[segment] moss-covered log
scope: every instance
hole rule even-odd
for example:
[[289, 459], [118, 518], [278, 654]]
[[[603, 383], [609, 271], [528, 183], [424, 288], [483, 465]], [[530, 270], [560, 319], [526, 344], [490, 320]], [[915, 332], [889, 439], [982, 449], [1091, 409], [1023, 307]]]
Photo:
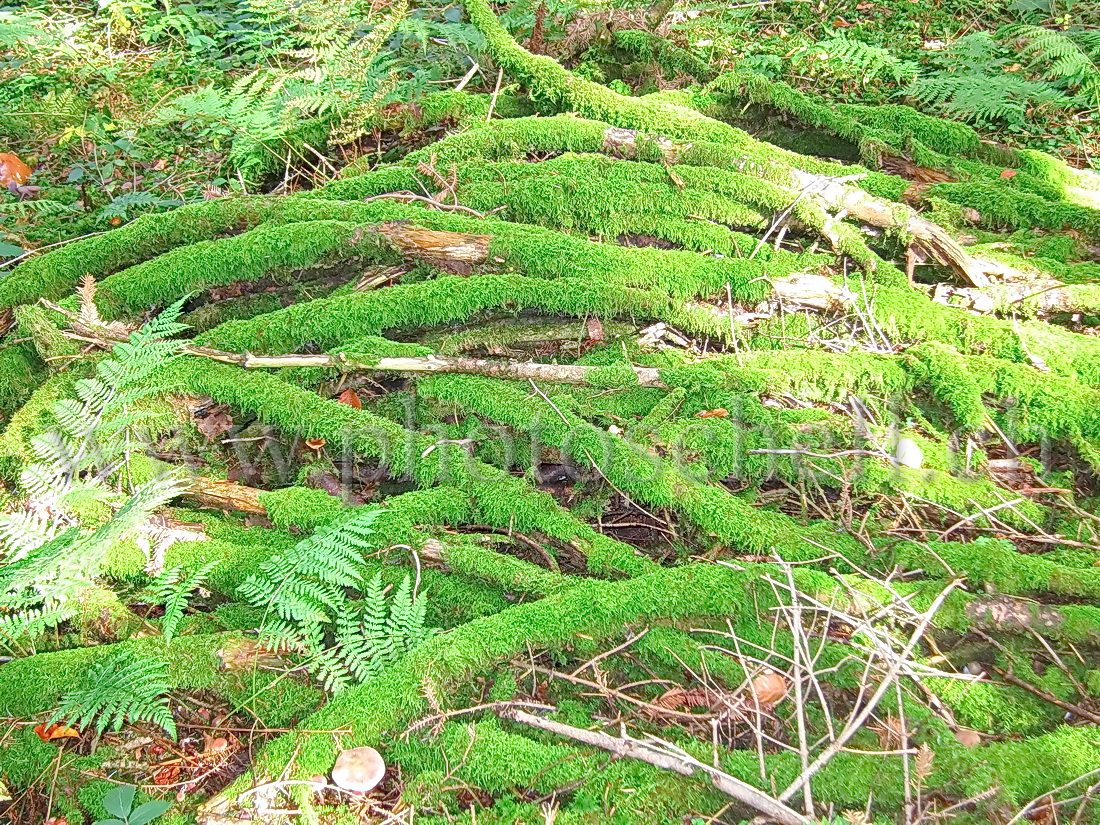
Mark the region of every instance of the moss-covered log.
[[[1009, 822], [1032, 798], [1069, 795], [1098, 758], [1093, 722], [1100, 630], [1100, 530], [1093, 515], [1100, 465], [1100, 362], [1090, 242], [1100, 225], [1082, 193], [1095, 182], [1042, 153], [988, 146], [973, 129], [898, 106], [833, 105], [750, 72], [719, 73], [649, 33], [616, 29], [613, 45], [710, 85], [635, 97], [616, 93], [518, 45], [484, 0], [463, 2], [502, 77], [500, 94], [432, 93], [420, 104], [378, 110], [366, 126], [411, 136], [428, 124], [446, 124], [399, 160], [379, 148], [310, 193], [218, 198], [138, 220], [24, 259], [0, 284], [0, 465], [5, 507], [23, 515], [0, 531], [0, 647], [0, 714], [12, 723], [0, 756], [7, 789], [31, 795], [52, 769], [69, 818], [96, 818], [107, 777], [163, 788], [136, 737], [164, 737], [143, 723], [64, 745], [37, 733], [74, 682], [113, 654], [169, 663], [161, 696], [190, 736], [180, 765], [203, 762], [227, 718], [280, 728], [222, 730], [245, 754], [218, 786], [188, 787], [171, 821], [217, 824], [293, 810], [325, 820], [344, 797], [305, 791], [347, 745], [378, 747], [392, 769], [370, 804], [432, 822], [660, 822], [712, 815], [727, 803], [706, 781], [603, 755], [555, 734], [609, 720], [654, 737], [777, 798], [781, 787], [809, 820], [869, 806], [873, 816]], [[41, 466], [77, 440], [88, 404], [130, 345], [131, 334], [167, 306], [197, 325], [144, 377], [160, 391], [127, 407], [109, 435], [131, 448], [105, 465], [44, 476]], [[70, 560], [54, 578], [96, 567], [73, 611], [47, 627], [30, 590], [8, 585], [64, 547], [67, 527], [112, 539], [100, 558]], [[344, 691], [319, 661], [353, 650], [380, 604], [415, 603], [424, 631], [403, 655], [351, 673]], [[307, 628], [309, 611], [275, 613], [284, 590], [325, 584], [317, 541], [363, 527], [338, 560], [358, 572], [319, 592], [347, 614]], [[790, 152], [740, 130], [745, 108], [831, 134], [862, 166]], [[113, 513], [142, 482], [181, 464], [177, 505], [125, 533]], [[564, 728], [537, 731], [507, 718], [514, 705], [549, 707]], [[48, 496], [76, 480], [107, 493], [69, 512]], [[21, 542], [43, 520], [58, 520], [46, 543]], [[396, 638], [413, 610], [380, 621]], [[935, 172], [933, 183], [909, 180], [915, 167]]]

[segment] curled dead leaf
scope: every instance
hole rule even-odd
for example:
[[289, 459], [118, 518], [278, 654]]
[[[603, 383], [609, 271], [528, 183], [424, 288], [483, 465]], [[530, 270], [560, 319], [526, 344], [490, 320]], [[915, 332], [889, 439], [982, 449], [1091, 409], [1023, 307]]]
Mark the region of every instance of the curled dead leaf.
[[751, 684], [751, 692], [761, 707], [770, 709], [782, 701], [789, 689], [788, 681], [779, 673], [773, 671], [764, 673], [754, 678]]
[[590, 317], [586, 323], [586, 328], [589, 341], [596, 342], [600, 342], [605, 340], [606, 336], [604, 328], [600, 319], [595, 317]]
[[356, 392], [352, 388], [347, 388], [338, 396], [337, 400], [341, 403], [345, 404], [357, 409], [362, 408], [362, 401]]
[[180, 774], [180, 768], [177, 764], [161, 768], [153, 774], [153, 784], [159, 786], [173, 785], [178, 779]]
[[896, 750], [904, 748], [909, 734], [904, 727], [901, 718], [890, 715], [876, 724], [868, 727], [877, 735], [880, 747], [885, 750]]
[[724, 408], [716, 408], [709, 410], [703, 410], [696, 414], [696, 417], [701, 418], [726, 418], [729, 414], [728, 410]]
[[81, 734], [77, 729], [63, 725], [59, 723], [49, 725], [41, 724], [34, 726], [34, 731], [41, 740], [46, 742], [59, 739], [72, 738], [79, 738]]

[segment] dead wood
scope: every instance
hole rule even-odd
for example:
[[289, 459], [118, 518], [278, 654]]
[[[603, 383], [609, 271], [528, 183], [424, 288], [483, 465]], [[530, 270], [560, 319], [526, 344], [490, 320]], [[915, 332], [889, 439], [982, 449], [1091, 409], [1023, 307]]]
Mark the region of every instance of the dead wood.
[[696, 760], [686, 753], [676, 753], [656, 745], [626, 737], [614, 737], [598, 731], [591, 731], [551, 720], [510, 707], [497, 709], [498, 716], [573, 740], [608, 752], [619, 758], [630, 758], [645, 762], [656, 767], [690, 777], [700, 773], [708, 777], [716, 789], [784, 825], [810, 825], [811, 821], [787, 806], [754, 787], [731, 775]]

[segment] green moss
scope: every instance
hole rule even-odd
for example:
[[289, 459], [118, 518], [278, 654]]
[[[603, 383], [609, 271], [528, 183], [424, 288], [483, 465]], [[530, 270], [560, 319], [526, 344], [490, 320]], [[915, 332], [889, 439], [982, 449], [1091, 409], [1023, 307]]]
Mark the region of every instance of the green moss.
[[928, 387], [933, 395], [950, 410], [956, 424], [963, 433], [974, 433], [983, 426], [986, 418], [981, 389], [956, 351], [942, 345], [929, 342], [909, 351], [910, 367], [916, 378]]
[[105, 318], [126, 317], [152, 306], [162, 305], [182, 296], [215, 286], [254, 281], [266, 276], [288, 277], [298, 270], [337, 258], [346, 265], [358, 256], [383, 256], [384, 247], [376, 236], [351, 223], [319, 220], [260, 226], [247, 232], [218, 240], [202, 241], [173, 249], [154, 259], [126, 269], [103, 280], [97, 292], [97, 305]]
[[926, 545], [906, 544], [898, 545], [896, 551], [898, 560], [909, 566], [922, 568], [927, 575], [938, 576], [963, 574], [973, 581], [994, 587], [999, 592], [1016, 594], [1055, 593], [1067, 596], [1095, 598], [1100, 594], [1100, 569], [1084, 570], [1054, 563], [1039, 556], [1021, 554], [1006, 540], [980, 538], [971, 543], [931, 542]]
[[157, 637], [118, 643], [114, 645], [73, 649], [20, 658], [7, 663], [0, 670], [0, 715], [16, 718], [29, 718], [54, 706], [60, 695], [71, 688], [75, 675], [110, 652], [128, 650], [139, 656], [155, 656], [169, 661], [169, 679], [174, 686], [195, 689], [211, 687], [218, 682], [218, 658], [216, 653], [220, 646], [228, 642], [228, 637], [213, 636], [209, 637], [179, 637], [167, 646]]
[[259, 497], [268, 515], [276, 526], [284, 528], [295, 527], [307, 529], [318, 527], [339, 515], [345, 507], [340, 499], [322, 490], [300, 487], [290, 487], [261, 493]]
[[26, 305], [15, 308], [14, 314], [20, 333], [31, 338], [39, 357], [45, 362], [73, 359], [80, 353], [80, 346], [74, 341], [66, 337], [57, 326], [54, 313], [38, 305]]
[[[551, 497], [502, 471], [469, 459], [465, 451], [453, 444], [437, 444], [434, 438], [407, 430], [399, 424], [288, 384], [258, 372], [245, 372], [197, 358], [173, 363], [169, 375], [195, 393], [204, 394], [257, 416], [287, 433], [326, 439], [331, 450], [344, 451], [378, 460], [398, 476], [406, 474], [424, 486], [442, 483], [462, 486], [481, 523], [524, 530], [537, 530], [568, 542], [578, 541], [587, 553], [592, 570], [643, 571], [646, 567], [630, 548], [601, 536], [557, 506]], [[430, 517], [419, 523], [435, 523]]]
[[640, 29], [616, 30], [613, 34], [613, 42], [616, 47], [629, 51], [641, 58], [650, 59], [658, 65], [669, 79], [682, 75], [687, 75], [698, 81], [706, 81], [714, 72], [707, 63], [694, 56], [691, 52], [677, 46], [665, 38]]
[[[661, 570], [617, 583], [582, 581], [572, 588], [538, 601], [513, 607], [500, 614], [469, 623], [422, 646], [381, 677], [348, 690], [303, 723], [315, 730], [325, 730], [332, 720], [352, 721], [351, 742], [378, 743], [386, 731], [398, 730], [427, 707], [424, 688], [445, 696], [451, 685], [464, 682], [489, 667], [527, 649], [560, 644], [579, 632], [600, 637], [622, 629], [624, 625], [657, 617], [673, 618], [682, 615], [725, 615], [748, 609], [747, 574], [718, 567], [695, 565], [674, 570]], [[307, 775], [328, 769], [338, 747], [329, 736], [308, 735], [304, 737], [284, 737], [269, 746], [263, 755], [264, 762], [285, 767], [293, 751], [297, 753], [293, 775]]]
[[0, 373], [4, 378], [4, 392], [0, 394], [0, 424], [7, 423], [11, 417], [31, 394], [44, 376], [43, 366], [37, 356], [32, 344], [27, 341], [17, 343], [0, 344]]
[[1074, 229], [1094, 239], [1100, 236], [1100, 211], [1072, 203], [1052, 201], [1030, 192], [1022, 191], [1010, 182], [996, 179], [988, 180], [983, 179], [956, 183], [937, 183], [929, 187], [930, 194], [950, 202], [972, 207], [980, 212], [982, 225], [997, 229], [1006, 228], [1016, 229], [1039, 228], [1054, 232]]
[[0, 458], [9, 459], [20, 465], [31, 457], [30, 446], [30, 439], [55, 426], [51, 411], [56, 401], [70, 396], [74, 382], [80, 377], [80, 369], [55, 374], [45, 379], [19, 409], [12, 414], [3, 433], [0, 437]]

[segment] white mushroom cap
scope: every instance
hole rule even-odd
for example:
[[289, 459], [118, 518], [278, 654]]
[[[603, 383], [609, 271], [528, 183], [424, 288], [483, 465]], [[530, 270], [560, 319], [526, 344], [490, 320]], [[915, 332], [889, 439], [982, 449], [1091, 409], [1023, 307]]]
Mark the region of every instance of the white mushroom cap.
[[382, 780], [386, 771], [386, 765], [380, 753], [373, 748], [364, 746], [345, 750], [340, 753], [332, 770], [332, 783], [341, 788], [358, 793], [365, 793], [375, 788]]
[[897, 443], [895, 456], [895, 460], [898, 465], [914, 469], [918, 469], [922, 466], [923, 460], [923, 452], [916, 442], [909, 438], [901, 438]]

